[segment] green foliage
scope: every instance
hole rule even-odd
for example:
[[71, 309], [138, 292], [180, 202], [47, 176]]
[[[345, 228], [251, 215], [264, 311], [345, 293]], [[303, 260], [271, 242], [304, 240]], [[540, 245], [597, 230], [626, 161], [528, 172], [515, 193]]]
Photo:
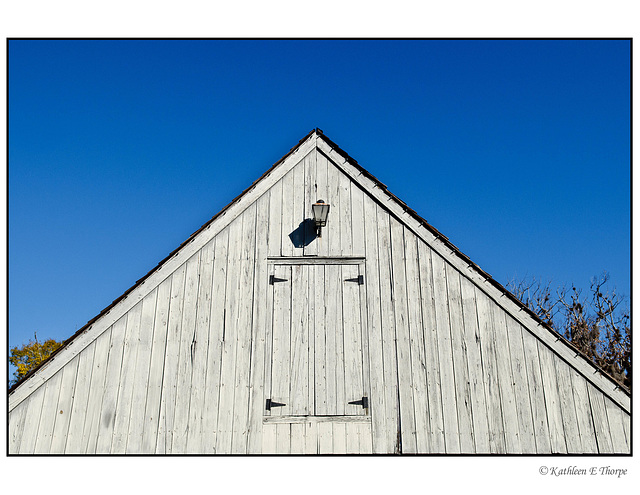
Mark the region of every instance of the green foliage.
[[34, 332], [34, 339], [19, 347], [15, 347], [10, 350], [9, 362], [17, 368], [13, 375], [14, 379], [10, 383], [11, 386], [22, 379], [27, 373], [41, 364], [45, 360], [58, 348], [63, 344], [50, 338], [44, 342], [39, 342]]

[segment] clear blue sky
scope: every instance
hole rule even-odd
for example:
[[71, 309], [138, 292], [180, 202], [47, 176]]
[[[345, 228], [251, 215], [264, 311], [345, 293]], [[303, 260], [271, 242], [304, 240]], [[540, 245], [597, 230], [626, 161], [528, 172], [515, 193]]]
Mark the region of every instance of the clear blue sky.
[[39, 338], [66, 339], [120, 295], [273, 164], [314, 127], [318, 127], [499, 282], [526, 275], [587, 288], [591, 277], [607, 270], [619, 292], [630, 295], [630, 41], [398, 41], [9, 41], [9, 346], [24, 344], [37, 330]]

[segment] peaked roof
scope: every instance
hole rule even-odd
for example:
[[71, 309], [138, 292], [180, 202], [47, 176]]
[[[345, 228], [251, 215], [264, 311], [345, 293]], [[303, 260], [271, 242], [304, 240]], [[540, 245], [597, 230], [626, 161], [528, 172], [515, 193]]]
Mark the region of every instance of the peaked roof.
[[594, 373], [598, 373], [607, 379], [627, 396], [631, 397], [629, 391], [591, 361], [578, 349], [542, 320], [528, 307], [457, 248], [452, 242], [405, 203], [388, 190], [386, 186], [325, 135], [321, 129], [315, 128], [306, 135], [279, 160], [275, 163], [261, 176], [191, 235], [186, 240], [170, 253], [151, 270], [126, 291], [70, 337], [46, 360], [9, 388], [9, 395], [46, 364], [52, 360], [75, 339], [89, 329], [92, 325], [149, 278], [204, 230], [226, 213], [229, 209], [267, 177], [274, 170], [314, 135], [328, 146], [331, 151], [337, 153], [344, 161], [352, 166], [363, 176], [373, 183], [379, 191], [430, 233], [450, 250], [451, 254], [463, 261], [466, 265], [481, 276], [488, 283], [515, 304], [538, 324], [551, 334], [560, 345], [564, 345], [574, 353], [580, 357], [593, 368]]

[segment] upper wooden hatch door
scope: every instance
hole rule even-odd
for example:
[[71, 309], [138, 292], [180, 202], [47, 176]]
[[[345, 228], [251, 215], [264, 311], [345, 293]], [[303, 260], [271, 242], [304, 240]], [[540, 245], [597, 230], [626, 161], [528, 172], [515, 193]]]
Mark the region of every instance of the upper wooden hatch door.
[[362, 265], [354, 264], [301, 264], [297, 265], [272, 265], [270, 279], [273, 301], [270, 371], [267, 378], [270, 382], [267, 387], [265, 414], [275, 416], [360, 416], [368, 414], [368, 395], [366, 387], [363, 347], [362, 305], [365, 300]]

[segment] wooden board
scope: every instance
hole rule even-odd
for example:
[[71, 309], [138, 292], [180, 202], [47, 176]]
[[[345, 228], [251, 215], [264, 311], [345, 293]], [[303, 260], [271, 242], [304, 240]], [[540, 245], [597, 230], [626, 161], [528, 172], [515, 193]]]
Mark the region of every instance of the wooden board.
[[400, 423], [402, 439], [402, 453], [417, 453], [415, 413], [413, 401], [412, 364], [410, 350], [410, 334], [408, 313], [404, 234], [402, 225], [392, 219], [390, 224], [392, 269], [393, 308], [395, 319], [396, 356], [398, 369], [399, 394], [400, 406]]
[[156, 452], [156, 445], [158, 436], [163, 379], [168, 325], [172, 277], [168, 278], [160, 284], [157, 290], [156, 304], [154, 316], [153, 337], [151, 347], [150, 365], [144, 413], [144, 419], [141, 444], [140, 448], [141, 452], [150, 453]]
[[75, 394], [75, 387], [78, 369], [79, 357], [77, 355], [68, 365], [63, 368], [60, 388], [56, 410], [57, 411], [50, 450], [51, 454], [63, 454], [65, 451], [69, 426]]
[[504, 434], [503, 416], [498, 377], [498, 371], [496, 359], [495, 336], [492, 308], [490, 299], [480, 291], [476, 290], [476, 300], [483, 373], [483, 381], [485, 385], [485, 396], [487, 404], [487, 411], [489, 426], [489, 444], [491, 453], [506, 453], [506, 448]]
[[437, 256], [432, 256], [434, 293], [436, 324], [440, 369], [440, 378], [444, 423], [445, 448], [447, 453], [461, 453], [458, 421], [454, 372], [447, 293], [446, 268], [444, 260]]
[[146, 451], [142, 449], [143, 437], [145, 422], [145, 412], [149, 387], [149, 376], [151, 360], [152, 346], [154, 338], [155, 315], [156, 311], [158, 290], [154, 289], [142, 302], [140, 329], [138, 339], [138, 348], [135, 369], [126, 447], [126, 453], [150, 453], [154, 449], [150, 447]]
[[460, 277], [462, 304], [462, 315], [464, 323], [463, 330], [463, 337], [467, 350], [466, 354], [468, 365], [470, 385], [470, 400], [473, 413], [473, 430], [474, 448], [476, 453], [486, 454], [491, 453], [487, 403], [485, 397], [484, 378], [481, 351], [480, 334], [478, 323], [475, 290], [470, 281], [464, 277]]
[[438, 346], [439, 347], [436, 319], [434, 290], [431, 251], [424, 243], [418, 242], [418, 249], [420, 264], [420, 286], [422, 302], [423, 328], [423, 334], [425, 345], [425, 357], [427, 364], [426, 368], [429, 420], [430, 427], [428, 431], [428, 453], [446, 453], [444, 431], [444, 424], [440, 375], [439, 355]]
[[118, 383], [118, 388], [117, 401], [114, 410], [114, 420], [111, 444], [108, 452], [122, 454], [126, 452], [126, 447], [128, 436], [128, 429], [131, 412], [131, 407], [134, 384], [137, 378], [135, 374], [139, 337], [142, 307], [142, 303], [138, 303], [127, 315], [127, 319], [124, 343], [122, 363]]
[[562, 416], [556, 375], [557, 375], [554, 362], [554, 357], [550, 350], [543, 345], [539, 343], [538, 348], [544, 395], [550, 434], [552, 453], [567, 453], [567, 447]]
[[94, 355], [96, 347], [95, 341], [79, 354], [78, 366], [72, 407], [70, 414], [68, 433], [67, 432], [64, 453], [79, 454], [84, 453], [83, 442], [83, 430], [85, 422], [88, 417], [88, 405], [91, 388], [91, 382], [93, 367]]
[[521, 453], [522, 449], [520, 437], [516, 399], [513, 383], [512, 370], [506, 316], [504, 312], [499, 306], [491, 304], [495, 343], [496, 359], [496, 370], [500, 392], [500, 397], [504, 430], [505, 450], [507, 452]]
[[573, 391], [574, 403], [576, 410], [579, 434], [582, 448], [582, 452], [586, 453], [597, 454], [598, 450], [591, 411], [591, 407], [587, 387], [587, 382], [584, 378], [577, 374], [571, 373], [571, 387]]
[[530, 395], [528, 386], [525, 357], [522, 338], [522, 328], [520, 324], [512, 318], [507, 316], [507, 328], [508, 346], [510, 358], [517, 414], [520, 445], [523, 454], [532, 454], [536, 453], [536, 446]]
[[462, 304], [462, 297], [459, 273], [452, 266], [447, 264], [445, 270], [447, 281], [447, 292], [449, 303], [449, 316], [454, 369], [454, 377], [456, 393], [456, 404], [458, 416], [458, 428], [460, 439], [460, 452], [465, 453], [475, 453], [475, 447], [471, 403], [470, 377], [467, 360], [467, 342], [465, 338]]
[[536, 453], [541, 454], [547, 454], [551, 453], [551, 445], [548, 421], [545, 404], [544, 386], [541, 373], [537, 342], [536, 338], [527, 331], [523, 330], [522, 334], [526, 368], [534, 430], [536, 447]]

